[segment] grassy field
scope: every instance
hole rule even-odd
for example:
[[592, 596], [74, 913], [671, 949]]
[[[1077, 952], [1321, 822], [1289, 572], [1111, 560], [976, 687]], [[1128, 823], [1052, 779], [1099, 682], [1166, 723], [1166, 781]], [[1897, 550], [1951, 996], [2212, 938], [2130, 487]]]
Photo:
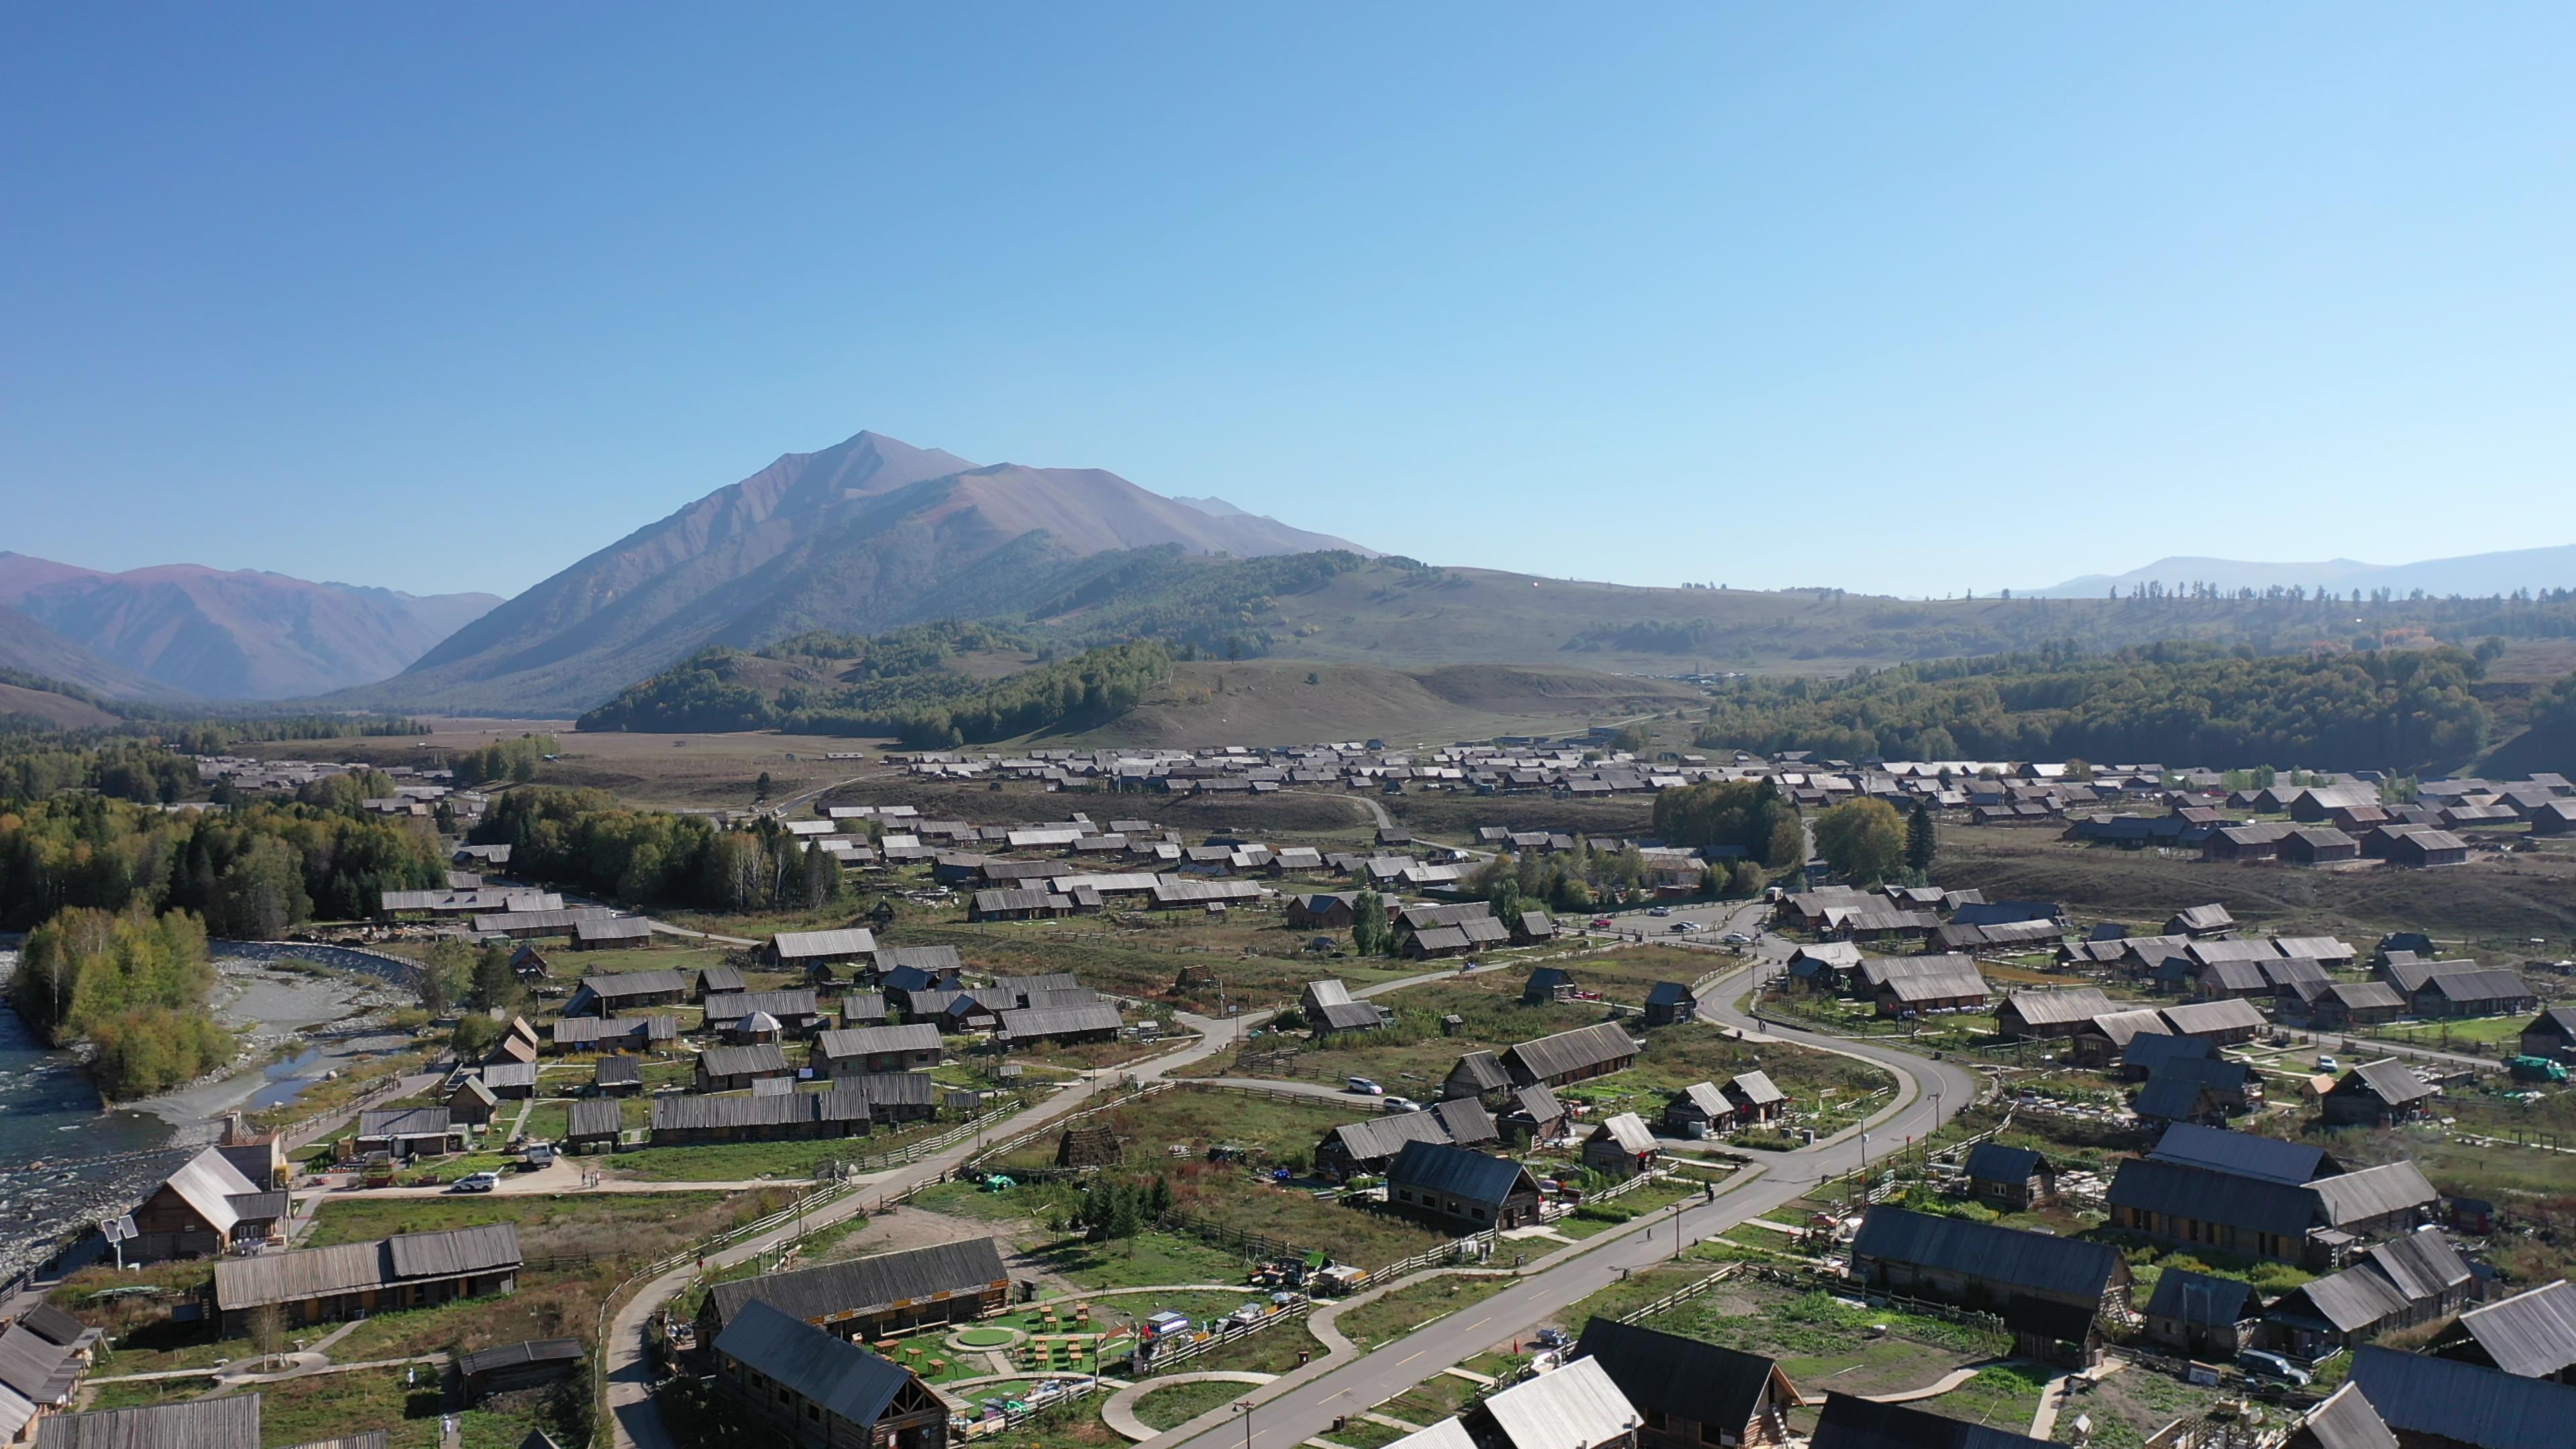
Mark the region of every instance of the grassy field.
[[1251, 1390], [1249, 1385], [1220, 1382], [1200, 1382], [1174, 1385], [1148, 1392], [1137, 1401], [1134, 1411], [1140, 1420], [1158, 1431], [1172, 1429], [1211, 1410], [1230, 1403]]
[[[1186, 1087], [1162, 1092], [1080, 1120], [1076, 1128], [1107, 1127], [1121, 1139], [1126, 1173], [1151, 1173], [1176, 1162], [1204, 1160], [1206, 1148], [1221, 1143], [1239, 1145], [1275, 1161], [1309, 1153], [1324, 1133], [1336, 1126], [1371, 1114], [1377, 1103], [1354, 1097], [1349, 1104], [1321, 1103]], [[1060, 1132], [1050, 1132], [994, 1161], [998, 1169], [1053, 1166]]]
[[[1580, 1027], [1602, 1019], [1598, 1003], [1523, 1004], [1521, 975], [1500, 974], [1419, 985], [1386, 998], [1397, 1010], [1397, 1023], [1382, 1032], [1345, 1034], [1305, 1049], [1284, 1069], [1264, 1065], [1257, 1073], [1243, 1068], [1241, 1052], [1221, 1054], [1195, 1069], [1206, 1076], [1254, 1075], [1327, 1082], [1349, 1075], [1366, 1075], [1395, 1093], [1427, 1100], [1435, 1097], [1458, 1056], [1478, 1049], [1499, 1051], [1519, 1042]], [[1648, 1044], [1636, 1068], [1561, 1090], [1558, 1096], [1592, 1103], [1605, 1114], [1632, 1110], [1657, 1119], [1670, 1093], [1700, 1081], [1716, 1081], [1757, 1069], [1768, 1073], [1812, 1124], [1829, 1129], [1850, 1118], [1873, 1094], [1893, 1089], [1891, 1075], [1853, 1059], [1778, 1043], [1755, 1046], [1734, 1040], [1720, 1028], [1696, 1022], [1643, 1032]], [[1573, 964], [1579, 982], [1642, 992], [1637, 980], [1671, 979], [1667, 968], [1696, 962], [1659, 962], [1642, 951], [1612, 953]], [[1441, 1017], [1455, 1014], [1463, 1024], [1454, 1034], [1442, 1034]], [[1246, 1045], [1257, 1058], [1272, 1044], [1266, 1037]], [[1612, 969], [1625, 969], [1630, 979], [1613, 978]]]
[[2151, 928], [2181, 906], [2215, 901], [2226, 905], [2240, 922], [2288, 933], [2336, 934], [2362, 945], [2391, 930], [2414, 930], [2503, 959], [2521, 959], [2532, 936], [2563, 944], [2576, 932], [2576, 841], [2553, 840], [2537, 851], [2500, 858], [2480, 856], [2463, 866], [2426, 870], [2319, 870], [2264, 864], [2247, 865], [2064, 844], [2048, 832], [1945, 826], [1935, 876], [1943, 885], [1978, 886], [1991, 898], [2062, 900], [2080, 919], [2108, 918]]
[[523, 1252], [531, 1256], [593, 1252], [606, 1248], [647, 1261], [739, 1222], [752, 1220], [783, 1205], [789, 1195], [784, 1189], [734, 1193], [581, 1194], [420, 1198], [335, 1198], [325, 1203], [304, 1246], [313, 1247], [378, 1239], [396, 1233], [445, 1230], [501, 1222], [517, 1223]]
[[905, 1124], [854, 1137], [758, 1142], [689, 1144], [641, 1148], [588, 1160], [606, 1174], [642, 1181], [748, 1181], [764, 1178], [810, 1178], [828, 1163], [856, 1161], [896, 1150], [908, 1143], [954, 1128], [954, 1121]]
[[1433, 1320], [1475, 1306], [1515, 1281], [1501, 1276], [1477, 1276], [1446, 1274], [1389, 1293], [1341, 1314], [1336, 1324], [1342, 1333], [1363, 1350], [1375, 1348], [1411, 1332]]

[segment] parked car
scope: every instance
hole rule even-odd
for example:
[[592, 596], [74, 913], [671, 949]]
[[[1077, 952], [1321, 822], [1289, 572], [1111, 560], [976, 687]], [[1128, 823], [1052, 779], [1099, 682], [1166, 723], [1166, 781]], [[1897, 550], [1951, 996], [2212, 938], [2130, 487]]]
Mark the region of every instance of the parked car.
[[1727, 932], [1721, 939], [1724, 944], [1733, 945], [1744, 945], [1752, 943], [1753, 938], [1745, 933], [1741, 932]]
[[498, 1174], [488, 1171], [479, 1171], [462, 1176], [449, 1186], [448, 1191], [460, 1193], [488, 1193], [494, 1191], [499, 1181]]
[[1384, 1087], [1365, 1077], [1355, 1075], [1346, 1078], [1346, 1092], [1376, 1096], [1384, 1094]]
[[1610, 916], [1595, 916], [1589, 923], [1590, 927], [1596, 929], [1609, 929], [1615, 924]]
[[1671, 912], [1670, 907], [1657, 906], [1649, 909], [1650, 916], [1661, 918], [1669, 916]]
[[2320, 1071], [2334, 1071], [2340, 1069], [2336, 1056], [2329, 1054], [2319, 1054], [2315, 1061], [2316, 1069]]
[[1395, 1115], [1417, 1112], [1423, 1110], [1422, 1104], [1409, 1098], [1398, 1096], [1390, 1096], [1385, 1098], [1381, 1106], [1382, 1114]]
[[2237, 1355], [2237, 1366], [2252, 1377], [2272, 1380], [2296, 1386], [2305, 1386], [2311, 1382], [2311, 1373], [2294, 1365], [2280, 1355], [2258, 1350], [2244, 1350]]

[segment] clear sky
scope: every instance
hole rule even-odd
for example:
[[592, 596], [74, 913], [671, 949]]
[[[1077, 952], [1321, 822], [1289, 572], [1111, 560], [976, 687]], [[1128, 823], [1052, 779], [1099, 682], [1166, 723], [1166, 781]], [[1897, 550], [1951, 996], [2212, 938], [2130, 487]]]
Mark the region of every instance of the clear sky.
[[515, 591], [693, 497], [865, 427], [986, 462], [1095, 466], [1428, 559], [1642, 583], [1818, 584], [1932, 595], [2124, 569], [2169, 553], [2388, 561], [2575, 541], [2576, 11], [2564, 5], [1692, 5], [1598, 8], [1480, 4], [1367, 6], [10, 6], [0, 10], [0, 546], [102, 568], [185, 561], [429, 590]]

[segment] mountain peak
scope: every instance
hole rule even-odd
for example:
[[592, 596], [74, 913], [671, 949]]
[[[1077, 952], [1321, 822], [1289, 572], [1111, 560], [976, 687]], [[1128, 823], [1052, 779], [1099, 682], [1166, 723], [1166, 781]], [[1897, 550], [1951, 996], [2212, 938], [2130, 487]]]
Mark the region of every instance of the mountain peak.
[[386, 697], [469, 697], [517, 708], [581, 708], [709, 643], [755, 646], [811, 629], [871, 632], [937, 617], [967, 617], [1043, 569], [1104, 553], [1173, 546], [1195, 555], [1269, 556], [1326, 550], [1371, 551], [1234, 509], [1221, 512], [1163, 497], [1103, 469], [986, 464], [863, 430], [817, 453], [788, 453], [749, 478], [716, 490], [546, 580], [428, 651]]

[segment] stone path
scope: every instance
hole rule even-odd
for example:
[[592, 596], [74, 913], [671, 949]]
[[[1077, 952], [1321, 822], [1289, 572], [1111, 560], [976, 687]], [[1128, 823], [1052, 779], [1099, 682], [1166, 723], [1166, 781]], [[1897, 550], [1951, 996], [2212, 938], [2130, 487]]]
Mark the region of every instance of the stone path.
[[2034, 1439], [2046, 1440], [2050, 1437], [2064, 1400], [2067, 1387], [2073, 1376], [2059, 1371], [2045, 1382], [2027, 1434]]
[[1890, 1403], [1907, 1403], [1935, 1397], [1949, 1392], [1968, 1382], [1985, 1364], [1980, 1363], [1949, 1371], [1928, 1385], [1912, 1389], [1876, 1394], [1855, 1396], [1875, 1402]]
[[1149, 1393], [1159, 1389], [1187, 1383], [1206, 1382], [1236, 1383], [1255, 1386], [1268, 1384], [1278, 1377], [1274, 1374], [1240, 1371], [1208, 1371], [1167, 1375], [1134, 1384], [1116, 1393], [1102, 1406], [1101, 1417], [1112, 1430], [1133, 1441], [1150, 1439], [1162, 1432], [1147, 1425], [1134, 1414], [1135, 1404]]

